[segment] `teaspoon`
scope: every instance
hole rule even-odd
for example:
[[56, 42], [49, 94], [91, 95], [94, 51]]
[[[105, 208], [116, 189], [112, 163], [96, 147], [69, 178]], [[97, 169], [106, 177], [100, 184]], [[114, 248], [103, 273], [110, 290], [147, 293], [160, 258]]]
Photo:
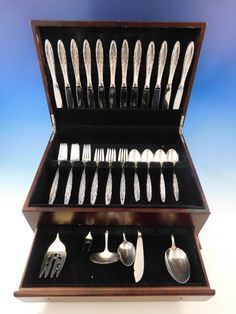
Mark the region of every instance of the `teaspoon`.
[[152, 186], [150, 174], [149, 168], [150, 170], [150, 162], [154, 161], [153, 160], [153, 154], [151, 150], [149, 149], [145, 149], [141, 155], [141, 161], [147, 163], [147, 171], [146, 188], [146, 193], [148, 202], [150, 202], [152, 198]]
[[167, 161], [173, 163], [173, 188], [175, 200], [178, 202], [179, 200], [179, 189], [178, 182], [175, 170], [175, 166], [179, 159], [177, 152], [173, 149], [169, 149], [167, 153]]
[[165, 182], [163, 172], [162, 170], [163, 162], [167, 161], [166, 160], [166, 156], [165, 152], [161, 149], [159, 149], [155, 152], [154, 157], [154, 161], [160, 163], [160, 193], [161, 201], [164, 203], [166, 199], [166, 193]]
[[118, 253], [121, 261], [123, 265], [127, 266], [131, 266], [134, 262], [135, 258], [135, 249], [134, 245], [130, 242], [126, 240], [126, 237], [124, 232], [123, 235], [123, 242], [119, 245], [118, 249]]
[[134, 162], [135, 167], [134, 174], [134, 197], [136, 202], [138, 202], [140, 199], [140, 187], [139, 178], [137, 172], [137, 163], [141, 161], [141, 156], [138, 150], [134, 149], [132, 149], [129, 153], [128, 157], [128, 161], [130, 162]]

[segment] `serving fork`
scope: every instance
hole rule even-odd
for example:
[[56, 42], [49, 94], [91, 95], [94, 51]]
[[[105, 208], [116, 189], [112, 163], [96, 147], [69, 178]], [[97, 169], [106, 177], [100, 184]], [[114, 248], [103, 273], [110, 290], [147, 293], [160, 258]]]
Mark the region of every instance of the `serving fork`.
[[98, 188], [98, 168], [99, 162], [105, 161], [104, 160], [104, 149], [102, 148], [100, 149], [96, 149], [95, 152], [94, 156], [94, 160], [96, 163], [96, 168], [93, 179], [92, 184], [90, 196], [90, 202], [93, 206], [95, 204], [97, 196]]
[[120, 185], [120, 201], [122, 205], [123, 205], [125, 201], [126, 191], [126, 182], [124, 169], [124, 165], [125, 163], [128, 159], [128, 149], [119, 149], [118, 160], [120, 162], [121, 162], [122, 171]]
[[44, 274], [44, 278], [47, 278], [49, 274], [52, 279], [55, 275], [56, 279], [59, 275], [65, 263], [67, 254], [65, 246], [61, 241], [59, 237], [59, 233], [57, 233], [56, 237], [52, 244], [48, 247], [47, 251], [43, 259], [40, 270], [39, 277], [40, 279]]
[[58, 167], [54, 177], [53, 181], [49, 195], [49, 199], [48, 203], [51, 204], [53, 204], [55, 200], [58, 186], [59, 178], [59, 168], [61, 161], [67, 160], [68, 156], [68, 148], [67, 143], [60, 143], [58, 157]]
[[89, 144], [84, 144], [83, 148], [82, 161], [84, 165], [83, 173], [82, 174], [79, 188], [79, 192], [78, 201], [79, 205], [82, 205], [84, 202], [86, 187], [86, 162], [91, 161], [91, 145]]
[[105, 204], [108, 205], [110, 204], [112, 196], [112, 175], [111, 168], [112, 162], [115, 162], [116, 160], [116, 151], [117, 150], [108, 148], [106, 154], [106, 162], [110, 163], [109, 164], [109, 172], [106, 185], [105, 198]]

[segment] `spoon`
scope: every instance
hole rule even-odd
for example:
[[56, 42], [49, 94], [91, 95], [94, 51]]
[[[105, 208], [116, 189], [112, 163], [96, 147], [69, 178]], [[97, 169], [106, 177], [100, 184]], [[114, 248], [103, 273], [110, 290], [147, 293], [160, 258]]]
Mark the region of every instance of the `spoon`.
[[169, 149], [167, 153], [167, 161], [173, 163], [173, 186], [174, 196], [176, 201], [179, 201], [179, 189], [177, 177], [175, 171], [175, 166], [179, 159], [177, 152], [173, 149]]
[[119, 259], [119, 255], [116, 253], [110, 252], [108, 249], [108, 229], [105, 234], [105, 247], [104, 251], [96, 253], [94, 253], [90, 256], [90, 260], [95, 263], [100, 264], [109, 264], [117, 262]]
[[171, 236], [172, 246], [168, 249], [166, 250], [165, 255], [165, 262], [167, 269], [169, 273], [173, 278], [175, 280], [180, 283], [184, 284], [185, 283], [189, 280], [190, 276], [190, 266], [188, 258], [185, 252], [181, 249], [176, 247], [175, 243], [175, 239], [172, 233]]
[[154, 157], [154, 161], [160, 163], [160, 194], [162, 202], [164, 203], [166, 199], [166, 193], [165, 182], [163, 172], [162, 170], [163, 162], [167, 161], [166, 160], [166, 156], [165, 152], [161, 149], [159, 149], [155, 152]]
[[135, 249], [134, 245], [130, 242], [129, 243], [126, 239], [125, 233], [123, 233], [123, 242], [119, 245], [118, 249], [118, 253], [121, 261], [125, 266], [130, 266], [134, 263], [135, 257]]
[[142, 154], [141, 157], [141, 161], [147, 163], [147, 171], [146, 188], [146, 193], [148, 202], [150, 202], [152, 198], [152, 186], [150, 174], [149, 168], [150, 170], [150, 162], [154, 161], [153, 160], [153, 154], [151, 150], [149, 149], [145, 149]]
[[128, 161], [130, 162], [134, 162], [135, 167], [134, 176], [134, 197], [136, 202], [138, 202], [140, 199], [140, 187], [139, 178], [137, 172], [137, 163], [141, 161], [141, 156], [138, 150], [136, 149], [132, 149], [129, 153], [128, 157]]

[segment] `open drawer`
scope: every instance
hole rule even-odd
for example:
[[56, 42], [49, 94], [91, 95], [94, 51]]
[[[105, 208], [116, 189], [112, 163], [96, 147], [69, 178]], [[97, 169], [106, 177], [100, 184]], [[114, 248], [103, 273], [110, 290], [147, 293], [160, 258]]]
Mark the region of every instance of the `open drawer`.
[[[66, 301], [95, 298], [100, 296], [108, 298], [115, 297], [115, 299], [133, 297], [130, 299], [135, 301], [135, 297], [144, 297], [148, 299], [164, 299], [177, 300], [188, 299], [193, 300], [197, 299], [206, 300], [216, 293], [210, 288], [201, 256], [198, 240], [193, 228], [186, 226], [123, 226], [119, 225], [113, 226], [94, 226], [90, 227], [85, 225], [41, 225], [37, 230], [32, 248], [19, 290], [15, 292], [15, 296], [25, 301], [40, 301], [57, 300]], [[136, 245], [137, 231], [141, 231], [142, 235], [144, 252], [144, 272], [140, 281], [135, 283], [133, 266], [126, 267], [120, 261], [107, 265], [96, 264], [90, 261], [90, 254], [104, 250], [104, 235], [107, 228], [109, 233], [108, 246], [110, 251], [116, 252], [118, 247], [122, 242], [122, 232], [124, 231], [128, 241]], [[57, 231], [66, 248], [67, 254], [66, 261], [58, 278], [39, 277], [42, 261], [46, 251], [55, 238]], [[168, 272], [165, 263], [165, 252], [171, 245], [171, 233], [175, 238], [176, 246], [180, 248], [187, 254], [190, 265], [190, 277], [186, 284], [180, 284], [173, 279]], [[82, 251], [84, 238], [90, 229], [93, 239], [93, 243], [89, 253]]]

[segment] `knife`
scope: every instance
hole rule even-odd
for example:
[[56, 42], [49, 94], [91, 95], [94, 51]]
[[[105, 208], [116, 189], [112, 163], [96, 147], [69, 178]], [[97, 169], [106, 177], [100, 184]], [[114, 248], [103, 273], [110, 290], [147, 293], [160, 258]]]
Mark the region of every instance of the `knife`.
[[133, 82], [130, 99], [130, 107], [133, 108], [137, 108], [138, 106], [138, 80], [139, 72], [141, 61], [142, 49], [141, 42], [142, 41], [138, 40], [135, 45], [134, 53], [133, 66]]
[[110, 73], [110, 80], [109, 99], [109, 107], [112, 108], [116, 107], [116, 96], [115, 77], [117, 60], [117, 49], [116, 42], [113, 40], [110, 45], [109, 55]]
[[184, 87], [185, 82], [191, 63], [193, 58], [194, 50], [194, 43], [195, 42], [191, 41], [188, 46], [185, 54], [182, 72], [180, 83], [175, 97], [173, 108], [174, 110], [178, 110], [180, 106], [182, 98]]
[[120, 107], [123, 108], [127, 108], [127, 72], [128, 68], [129, 52], [129, 48], [127, 40], [124, 40], [122, 45], [121, 54], [121, 61], [122, 77], [122, 81], [120, 95]]
[[144, 108], [148, 108], [149, 106], [150, 88], [150, 80], [153, 66], [155, 54], [155, 45], [153, 41], [151, 41], [148, 47], [146, 59], [146, 77], [143, 94], [142, 96], [141, 105]]
[[153, 95], [152, 102], [152, 107], [153, 109], [157, 109], [159, 107], [161, 91], [161, 83], [164, 70], [166, 62], [167, 54], [167, 43], [168, 42], [164, 41], [161, 46], [160, 52], [159, 53], [158, 64], [157, 79]]
[[95, 107], [95, 104], [94, 95], [92, 83], [91, 68], [91, 51], [90, 46], [88, 40], [84, 40], [83, 47], [83, 57], [84, 59], [85, 69], [87, 80], [87, 99], [88, 107], [93, 108]]
[[67, 61], [65, 48], [63, 42], [60, 40], [58, 40], [57, 47], [58, 55], [61, 68], [63, 76], [64, 81], [65, 93], [66, 98], [67, 106], [69, 109], [73, 109], [74, 107], [74, 102], [72, 92], [69, 81], [68, 76]]
[[96, 57], [98, 76], [98, 102], [101, 109], [106, 107], [105, 92], [103, 79], [103, 75], [104, 59], [103, 47], [102, 43], [100, 39], [98, 39], [96, 43]]
[[140, 281], [142, 278], [144, 271], [144, 253], [143, 244], [142, 235], [140, 231], [138, 231], [138, 234], [136, 246], [136, 252], [134, 266], [134, 275], [135, 281], [136, 283]]
[[165, 91], [164, 101], [163, 102], [162, 109], [166, 110], [167, 108], [168, 110], [169, 106], [171, 96], [172, 84], [175, 72], [179, 57], [180, 51], [180, 45], [179, 41], [177, 41], [174, 46], [171, 57], [170, 67], [168, 81]]
[[79, 61], [79, 57], [78, 48], [75, 40], [73, 39], [72, 38], [70, 45], [70, 50], [72, 63], [74, 71], [75, 78], [76, 84], [76, 96], [77, 104], [78, 108], [84, 108], [84, 100], [81, 82], [80, 78]]
[[57, 108], [63, 108], [61, 95], [60, 91], [56, 76], [55, 65], [55, 63], [53, 51], [50, 41], [47, 39], [45, 41], [45, 53], [51, 76], [52, 79], [54, 96]]

